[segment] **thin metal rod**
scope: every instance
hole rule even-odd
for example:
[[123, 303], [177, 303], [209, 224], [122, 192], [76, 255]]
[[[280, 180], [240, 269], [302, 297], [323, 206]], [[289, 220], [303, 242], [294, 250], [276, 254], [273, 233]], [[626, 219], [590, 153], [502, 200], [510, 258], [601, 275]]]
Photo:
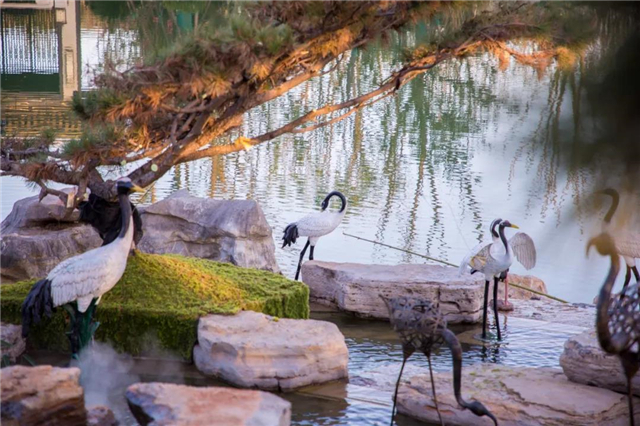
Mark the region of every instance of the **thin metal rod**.
[[[447, 261], [435, 258], [429, 256], [414, 252], [376, 241], [357, 236], [344, 232], [343, 231], [343, 235], [357, 239], [386, 247], [430, 260], [447, 265], [455, 267], [459, 266]], [[509, 285], [510, 286], [542, 296], [563, 303], [570, 303], [563, 299], [526, 287], [510, 282]]]

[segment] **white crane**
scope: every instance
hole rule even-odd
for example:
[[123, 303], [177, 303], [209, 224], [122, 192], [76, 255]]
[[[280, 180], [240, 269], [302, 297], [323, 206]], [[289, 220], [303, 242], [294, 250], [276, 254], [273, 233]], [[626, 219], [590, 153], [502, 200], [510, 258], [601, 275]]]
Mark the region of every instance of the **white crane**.
[[59, 264], [43, 279], [34, 284], [22, 305], [22, 333], [25, 338], [31, 326], [39, 323], [43, 315], [50, 317], [54, 307], [64, 306], [71, 318], [69, 337], [71, 343], [72, 357], [77, 358], [79, 352], [90, 340], [98, 325], [92, 322], [93, 313], [102, 296], [114, 287], [124, 273], [134, 234], [134, 226], [131, 217], [132, 210], [128, 195], [133, 191], [142, 191], [139, 187], [133, 184], [129, 178], [124, 177], [117, 180], [116, 185], [121, 212], [122, 224], [118, 237], [110, 243], [65, 260]]
[[631, 279], [631, 273], [633, 272], [636, 282], [640, 282], [640, 274], [636, 266], [635, 259], [640, 257], [640, 233], [637, 229], [633, 230], [625, 229], [621, 232], [613, 232], [611, 221], [618, 208], [620, 196], [617, 190], [608, 188], [598, 193], [612, 197], [612, 203], [607, 213], [604, 218], [603, 232], [608, 232], [615, 235], [614, 238], [616, 252], [623, 257], [626, 265], [626, 273], [623, 288], [620, 294], [623, 295]]
[[499, 279], [510, 267], [513, 262], [514, 255], [525, 268], [530, 269], [536, 264], [536, 250], [533, 241], [526, 233], [518, 232], [508, 242], [504, 234], [504, 228], [508, 227], [520, 229], [506, 220], [501, 220], [498, 225], [499, 230], [497, 239], [490, 243], [482, 243], [478, 245], [468, 253], [461, 263], [459, 271], [463, 273], [470, 267], [471, 273], [480, 272], [485, 275], [485, 286], [483, 306], [483, 324], [482, 339], [486, 338], [486, 329], [489, 285], [492, 277], [494, 281], [493, 298], [495, 319], [497, 330], [498, 340], [501, 340], [501, 332], [499, 324], [497, 305], [497, 291]]
[[[334, 231], [341, 222], [346, 212], [347, 200], [345, 196], [338, 191], [331, 191], [321, 203], [321, 212], [309, 214], [299, 220], [288, 225], [284, 231], [282, 248], [295, 243], [298, 237], [308, 237], [306, 244], [301, 252], [294, 280], [298, 280], [299, 275], [303, 258], [308, 247], [311, 246], [310, 251], [309, 260], [313, 260], [314, 249], [320, 237], [327, 235]], [[330, 200], [334, 196], [339, 197], [342, 204], [339, 212], [332, 212], [327, 210]]]

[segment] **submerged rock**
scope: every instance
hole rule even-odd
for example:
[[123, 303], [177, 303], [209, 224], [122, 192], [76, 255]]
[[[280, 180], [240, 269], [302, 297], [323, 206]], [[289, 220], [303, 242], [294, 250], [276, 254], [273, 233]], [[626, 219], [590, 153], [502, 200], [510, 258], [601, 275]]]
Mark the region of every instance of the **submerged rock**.
[[[564, 350], [560, 358], [560, 364], [566, 376], [573, 382], [609, 389], [626, 394], [627, 390], [626, 378], [618, 357], [605, 353], [601, 348], [598, 342], [595, 330], [590, 330], [566, 340]], [[636, 375], [632, 381], [633, 394], [640, 396], [640, 376]]]
[[140, 250], [150, 253], [160, 254], [171, 253], [233, 263], [239, 266], [280, 272], [275, 257], [275, 248], [271, 229], [258, 203], [252, 200], [217, 200], [200, 198], [192, 196], [184, 189], [163, 200], [141, 209], [144, 235], [138, 246]]
[[211, 315], [201, 318], [198, 327], [198, 344], [194, 349], [194, 360], [197, 368], [205, 374], [218, 377], [237, 386], [287, 390], [307, 385], [321, 383], [347, 377], [348, 350], [343, 336], [335, 324], [323, 321], [309, 320], [280, 319], [252, 311], [243, 311], [233, 316]]
[[390, 298], [405, 296], [423, 298], [439, 303], [440, 308], [449, 323], [471, 323], [480, 322], [482, 315], [483, 285], [478, 277], [467, 275], [459, 276], [456, 268], [437, 265], [418, 264], [394, 265], [378, 265], [313, 261], [303, 263], [302, 272], [303, 281], [310, 287], [310, 301], [337, 307], [364, 317], [388, 318], [388, 311], [383, 301], [379, 296]]
[[22, 329], [20, 325], [16, 325], [3, 323], [0, 323], [0, 336], [1, 340], [9, 345], [8, 347], [4, 347], [4, 342], [1, 352], [3, 356], [7, 355], [13, 363], [25, 351], [26, 345], [26, 339], [22, 337]]
[[87, 412], [87, 426], [116, 426], [119, 424], [115, 417], [115, 416], [111, 409], [105, 406], [94, 406], [89, 408]]
[[85, 426], [87, 421], [87, 415], [84, 403], [84, 392], [79, 383], [80, 372], [79, 368], [60, 368], [49, 366], [26, 367], [22, 366], [14, 366], [1, 369], [1, 387], [2, 391], [1, 414], [3, 426], [20, 425], [52, 425]]
[[512, 300], [514, 310], [506, 314], [510, 316], [535, 320], [581, 327], [593, 327], [595, 323], [595, 317], [596, 313], [595, 306], [582, 303], [564, 303], [546, 298], [542, 298], [539, 300]]
[[[608, 390], [577, 384], [570, 381], [559, 370], [546, 368], [519, 368], [484, 363], [463, 368], [462, 387], [462, 395], [467, 400], [476, 399], [485, 405], [497, 418], [501, 426], [572, 425], [628, 425], [628, 413], [626, 396]], [[428, 372], [407, 378], [406, 382], [401, 384], [398, 396], [398, 409], [400, 413], [433, 424], [439, 424], [438, 416], [433, 402], [430, 378]], [[434, 373], [436, 384], [438, 403], [445, 425], [493, 425], [489, 418], [476, 416], [468, 410], [462, 410], [454, 398], [451, 372]], [[636, 416], [640, 416], [640, 399], [635, 403]]]
[[[0, 261], [2, 265], [1, 279], [4, 283], [43, 277], [61, 261], [101, 245], [102, 241], [96, 231], [89, 225], [77, 223], [79, 212], [75, 209], [70, 216], [65, 217], [66, 207], [58, 197], [48, 194], [42, 201], [38, 203], [38, 196], [29, 197], [16, 202], [11, 212], [2, 222], [0, 226], [1, 240], [1, 250]], [[66, 193], [72, 190], [66, 189]]]
[[127, 388], [126, 397], [130, 408], [140, 425], [215, 425], [286, 426], [290, 424], [291, 416], [291, 403], [275, 395], [266, 392], [218, 387], [198, 387], [161, 383], [137, 383]]

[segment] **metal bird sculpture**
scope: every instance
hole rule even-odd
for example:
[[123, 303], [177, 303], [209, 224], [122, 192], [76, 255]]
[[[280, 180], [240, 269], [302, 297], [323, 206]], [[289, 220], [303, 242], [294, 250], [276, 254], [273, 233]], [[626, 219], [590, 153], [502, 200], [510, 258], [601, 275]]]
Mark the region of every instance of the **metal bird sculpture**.
[[632, 389], [631, 381], [640, 367], [640, 298], [638, 294], [639, 283], [627, 287], [624, 298], [611, 298], [612, 289], [620, 269], [620, 263], [616, 245], [612, 237], [606, 233], [602, 233], [588, 242], [587, 249], [587, 254], [593, 245], [601, 255], [610, 256], [611, 264], [608, 274], [600, 291], [596, 311], [596, 329], [599, 342], [603, 350], [610, 354], [617, 355], [620, 360], [627, 380], [629, 417], [630, 425], [635, 426]]
[[43, 279], [34, 284], [22, 305], [22, 336], [27, 337], [31, 326], [39, 323], [43, 316], [50, 317], [55, 307], [63, 306], [70, 316], [70, 329], [67, 333], [71, 344], [72, 358], [77, 358], [81, 350], [89, 343], [99, 324], [93, 321], [93, 315], [102, 295], [111, 290], [124, 274], [129, 253], [133, 242], [134, 226], [131, 216], [132, 212], [128, 195], [133, 191], [141, 191], [129, 178], [121, 178], [115, 183], [120, 204], [122, 225], [118, 236], [110, 243], [65, 260], [59, 264]]
[[[332, 232], [336, 229], [343, 219], [346, 212], [347, 200], [345, 196], [338, 191], [331, 191], [321, 203], [321, 212], [310, 214], [293, 223], [289, 224], [284, 231], [282, 248], [295, 244], [297, 238], [306, 236], [308, 239], [300, 255], [294, 280], [298, 280], [301, 268], [302, 261], [308, 247], [311, 246], [310, 251], [309, 260], [313, 260], [314, 250], [319, 238]], [[342, 204], [340, 210], [336, 212], [331, 212], [327, 210], [330, 199], [335, 196], [340, 198]]]
[[431, 355], [433, 350], [444, 343], [450, 348], [453, 360], [453, 381], [455, 397], [459, 405], [465, 409], [470, 409], [476, 416], [487, 416], [491, 418], [496, 426], [498, 425], [497, 418], [481, 403], [477, 401], [466, 402], [461, 395], [462, 348], [454, 333], [447, 329], [447, 324], [438, 306], [430, 301], [403, 297], [388, 299], [381, 296], [389, 311], [390, 322], [401, 339], [403, 354], [403, 361], [394, 391], [391, 425], [393, 425], [395, 415], [398, 389], [405, 364], [408, 358], [417, 350], [421, 352], [427, 357], [435, 406], [441, 423], [443, 423], [437, 400], [431, 362]]

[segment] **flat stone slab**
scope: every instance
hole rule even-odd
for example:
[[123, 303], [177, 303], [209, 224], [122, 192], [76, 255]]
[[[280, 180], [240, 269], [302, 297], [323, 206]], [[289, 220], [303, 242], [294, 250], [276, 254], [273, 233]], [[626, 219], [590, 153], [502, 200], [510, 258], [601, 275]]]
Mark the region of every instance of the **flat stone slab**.
[[522, 318], [581, 327], [586, 327], [591, 328], [595, 326], [595, 306], [582, 303], [564, 303], [542, 297], [540, 300], [511, 300], [514, 307], [513, 311], [506, 313], [506, 316]]
[[136, 383], [127, 389], [126, 396], [129, 406], [137, 421], [142, 425], [158, 426], [162, 425], [183, 426], [212, 425], [289, 426], [291, 418], [291, 403], [277, 396], [267, 392], [219, 387], [199, 387], [162, 383]]
[[[466, 400], [476, 399], [485, 405], [497, 418], [501, 426], [574, 425], [629, 425], [626, 396], [607, 390], [579, 384], [569, 381], [560, 370], [545, 368], [523, 368], [502, 366], [484, 363], [463, 367], [462, 388], [462, 396]], [[433, 400], [428, 371], [408, 378], [406, 382], [401, 384], [398, 396], [398, 409], [401, 413], [434, 425], [439, 423]], [[486, 417], [479, 418], [468, 410], [461, 410], [454, 397], [451, 372], [434, 373], [440, 411], [446, 425], [493, 425], [492, 421]], [[636, 419], [640, 418], [640, 400], [635, 401]]]
[[379, 265], [309, 261], [302, 265], [302, 280], [310, 287], [310, 301], [337, 307], [342, 310], [354, 313], [360, 316], [387, 319], [388, 311], [383, 301], [379, 296], [390, 298], [405, 296], [424, 298], [438, 303], [448, 322], [453, 323], [473, 323], [481, 321], [484, 284], [478, 279], [470, 275], [459, 276], [457, 269], [445, 266], [421, 264], [391, 265]]
[[8, 426], [19, 425], [56, 425], [85, 426], [87, 421], [87, 415], [84, 403], [84, 392], [79, 383], [80, 372], [79, 368], [60, 368], [48, 366], [25, 367], [19, 366], [4, 367], [1, 371], [1, 413], [2, 425]]
[[[595, 330], [589, 330], [567, 340], [564, 346], [564, 350], [560, 358], [560, 364], [566, 376], [573, 382], [609, 389], [626, 394], [627, 390], [626, 379], [619, 358], [613, 355], [609, 355], [602, 350], [598, 342]], [[632, 381], [633, 394], [640, 396], [640, 376], [636, 375]]]
[[201, 318], [198, 327], [198, 344], [194, 349], [194, 359], [196, 366], [202, 373], [220, 378], [237, 386], [274, 390], [288, 390], [312, 384], [316, 384], [348, 377], [348, 351], [344, 337], [335, 324], [323, 321], [311, 320], [279, 319], [251, 311], [243, 311], [233, 316], [211, 315]]

